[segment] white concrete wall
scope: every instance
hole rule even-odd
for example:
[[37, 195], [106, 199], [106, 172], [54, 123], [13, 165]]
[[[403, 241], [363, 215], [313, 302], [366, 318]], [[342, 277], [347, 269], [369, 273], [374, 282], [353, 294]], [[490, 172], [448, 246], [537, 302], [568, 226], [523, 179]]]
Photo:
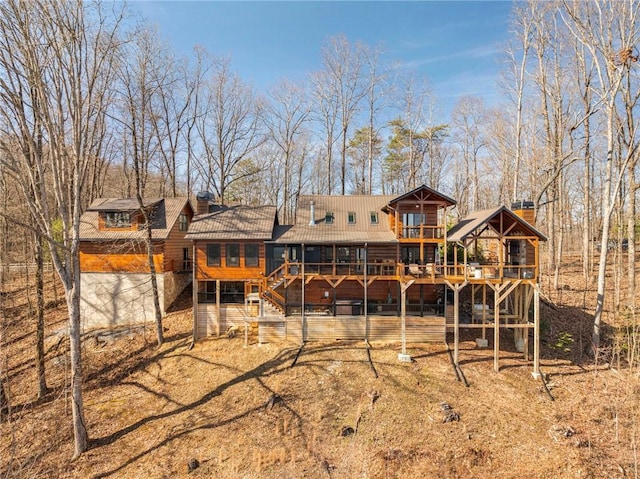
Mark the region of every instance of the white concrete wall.
[[[149, 322], [155, 321], [150, 275], [142, 273], [81, 273], [81, 311], [82, 325], [84, 330], [100, 327], [110, 327]], [[157, 278], [162, 316], [165, 314], [164, 294], [165, 286], [165, 279], [163, 274], [158, 274]]]

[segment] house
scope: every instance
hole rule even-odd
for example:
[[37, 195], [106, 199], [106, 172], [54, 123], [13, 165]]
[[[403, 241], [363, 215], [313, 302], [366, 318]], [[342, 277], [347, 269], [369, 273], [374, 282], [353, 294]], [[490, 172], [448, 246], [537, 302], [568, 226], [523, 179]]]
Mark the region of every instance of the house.
[[[534, 374], [539, 370], [539, 242], [547, 240], [533, 225], [533, 204], [524, 201], [510, 209], [503, 206], [474, 213], [451, 228], [447, 225], [456, 201], [424, 185], [400, 196], [382, 195], [327, 196], [311, 195], [299, 197], [295, 225], [279, 225], [275, 206], [215, 206], [206, 194], [198, 196], [198, 210], [186, 238], [194, 240], [194, 340], [257, 323], [259, 342], [365, 339], [369, 341], [402, 342], [405, 357], [407, 342], [446, 341], [447, 332], [453, 335], [455, 364], [459, 361], [460, 330], [476, 330], [478, 344], [485, 347], [492, 338], [496, 370], [499, 366], [500, 335], [512, 335], [514, 347], [529, 359], [529, 331], [534, 330]], [[463, 302], [460, 294], [464, 293], [472, 300]]]
[[[81, 217], [80, 236], [81, 302], [81, 315], [83, 328], [108, 327], [154, 321], [155, 317], [143, 211], [136, 198], [102, 198], [94, 201]], [[144, 207], [152, 223], [153, 260], [157, 275], [158, 290], [162, 315], [192, 280], [191, 240], [184, 239], [194, 214], [191, 203], [185, 198], [143, 199]]]
[[258, 301], [263, 291], [265, 275], [267, 268], [267, 243], [273, 240], [274, 234], [278, 226], [277, 210], [275, 206], [225, 206], [213, 204], [207, 193], [199, 193], [197, 199], [197, 210], [185, 239], [192, 241], [194, 265], [193, 280], [194, 301], [194, 338], [201, 338], [212, 334], [219, 335], [231, 326], [242, 325], [245, 317], [245, 301], [252, 299]]

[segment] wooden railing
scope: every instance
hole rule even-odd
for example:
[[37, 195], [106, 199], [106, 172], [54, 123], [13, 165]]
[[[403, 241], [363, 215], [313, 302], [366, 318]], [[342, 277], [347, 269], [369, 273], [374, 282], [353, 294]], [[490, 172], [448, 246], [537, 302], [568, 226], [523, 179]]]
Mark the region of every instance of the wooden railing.
[[402, 226], [400, 233], [400, 239], [439, 239], [444, 238], [444, 226], [438, 225], [420, 225], [418, 226]]

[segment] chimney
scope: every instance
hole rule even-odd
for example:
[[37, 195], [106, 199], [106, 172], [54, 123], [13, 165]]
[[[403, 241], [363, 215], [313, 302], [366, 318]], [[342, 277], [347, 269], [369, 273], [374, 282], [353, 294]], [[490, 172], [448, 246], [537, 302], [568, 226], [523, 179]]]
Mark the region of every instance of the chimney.
[[512, 203], [511, 210], [517, 215], [533, 226], [535, 225], [535, 214], [534, 205], [533, 201], [519, 200]]
[[212, 197], [211, 193], [207, 191], [202, 191], [196, 194], [196, 215], [204, 214], [209, 212], [209, 203]]
[[310, 219], [309, 226], [314, 226], [316, 225], [315, 218], [315, 204], [314, 200], [311, 200], [310, 203]]

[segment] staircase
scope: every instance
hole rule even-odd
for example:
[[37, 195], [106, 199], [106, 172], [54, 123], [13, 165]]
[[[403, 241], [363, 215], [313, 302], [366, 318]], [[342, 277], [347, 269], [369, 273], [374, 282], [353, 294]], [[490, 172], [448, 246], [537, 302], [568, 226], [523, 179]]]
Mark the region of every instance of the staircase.
[[285, 271], [285, 266], [284, 264], [272, 272], [269, 276], [265, 278], [261, 297], [264, 301], [263, 302], [264, 313], [267, 314], [271, 313], [272, 314], [282, 315], [285, 310], [285, 301], [283, 296], [276, 290], [286, 282]]

